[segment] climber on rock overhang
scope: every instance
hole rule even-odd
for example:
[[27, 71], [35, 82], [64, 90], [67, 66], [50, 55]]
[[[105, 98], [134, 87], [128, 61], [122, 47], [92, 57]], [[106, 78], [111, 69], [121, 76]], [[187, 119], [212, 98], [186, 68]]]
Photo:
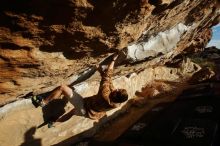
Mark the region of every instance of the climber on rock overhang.
[[[83, 115], [89, 117], [89, 118], [97, 120], [103, 117], [106, 113], [109, 110], [119, 106], [123, 102], [127, 101], [128, 97], [127, 91], [124, 89], [114, 89], [114, 87], [112, 83], [112, 77], [115, 61], [117, 59], [118, 55], [114, 55], [112, 60], [111, 62], [106, 69], [103, 70], [102, 66], [97, 67], [97, 68], [100, 73], [102, 78], [101, 80], [99, 89], [98, 94], [90, 97], [84, 98], [77, 96], [78, 99], [75, 99], [76, 102], [78, 107], [79, 107], [83, 107], [79, 109], [75, 109], [75, 110], [80, 112], [82, 116]], [[50, 93], [47, 97], [43, 98], [44, 97], [36, 96], [32, 97], [32, 101], [33, 103], [36, 107], [40, 106], [42, 107], [49, 103], [51, 100], [60, 98], [62, 94], [63, 95], [67, 97], [71, 100], [77, 97], [73, 97], [73, 89], [70, 87], [66, 85], [61, 85]], [[79, 106], [79, 104], [84, 104], [81, 106]]]
[[126, 90], [124, 89], [115, 89], [112, 83], [112, 78], [115, 61], [117, 59], [118, 55], [114, 55], [113, 58], [113, 59], [106, 69], [103, 70], [101, 66], [98, 67], [99, 72], [100, 72], [102, 78], [101, 80], [99, 89], [98, 94], [91, 97], [88, 97], [84, 99], [84, 106], [88, 117], [92, 119], [96, 119], [97, 120], [105, 116], [107, 110], [108, 111], [109, 110], [117, 107], [122, 103], [128, 100], [128, 94]]

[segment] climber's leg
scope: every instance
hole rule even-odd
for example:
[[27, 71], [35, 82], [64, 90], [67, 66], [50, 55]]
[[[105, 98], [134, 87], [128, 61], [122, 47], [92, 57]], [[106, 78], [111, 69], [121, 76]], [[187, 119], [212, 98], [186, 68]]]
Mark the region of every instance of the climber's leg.
[[63, 95], [67, 97], [71, 97], [73, 96], [73, 92], [71, 88], [66, 85], [62, 85], [60, 86], [51, 92], [51, 94], [47, 97], [42, 100], [44, 103], [44, 104], [48, 104], [51, 100], [55, 99], [59, 99], [61, 95]]
[[61, 95], [68, 96], [66, 97], [71, 97], [73, 96], [73, 92], [71, 88], [66, 85], [62, 85], [58, 87], [51, 92], [50, 93], [48, 96], [46, 95], [47, 96], [43, 95], [33, 96], [32, 99], [32, 103], [33, 103], [35, 107], [41, 106], [42, 107], [49, 103], [51, 100], [55, 99], [59, 99]]

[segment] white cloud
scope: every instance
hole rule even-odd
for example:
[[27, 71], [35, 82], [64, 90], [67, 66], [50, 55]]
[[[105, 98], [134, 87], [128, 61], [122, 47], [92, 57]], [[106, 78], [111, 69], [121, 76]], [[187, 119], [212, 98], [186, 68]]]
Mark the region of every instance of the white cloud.
[[213, 29], [215, 29], [220, 28], [220, 22], [219, 24], [213, 27]]
[[207, 47], [214, 46], [215, 46], [220, 49], [220, 40], [212, 40], [208, 43]]
[[207, 47], [214, 46], [215, 46], [220, 49], [220, 43], [219, 34], [218, 34], [220, 30], [220, 23], [218, 24], [212, 28], [213, 32], [213, 36], [211, 40], [208, 44]]

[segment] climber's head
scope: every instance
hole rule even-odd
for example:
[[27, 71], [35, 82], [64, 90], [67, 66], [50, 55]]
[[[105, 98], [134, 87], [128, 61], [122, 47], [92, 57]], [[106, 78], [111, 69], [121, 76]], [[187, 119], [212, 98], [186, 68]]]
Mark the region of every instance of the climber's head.
[[128, 94], [126, 90], [124, 89], [118, 89], [114, 90], [112, 93], [111, 91], [110, 98], [111, 102], [116, 103], [122, 103], [128, 100]]

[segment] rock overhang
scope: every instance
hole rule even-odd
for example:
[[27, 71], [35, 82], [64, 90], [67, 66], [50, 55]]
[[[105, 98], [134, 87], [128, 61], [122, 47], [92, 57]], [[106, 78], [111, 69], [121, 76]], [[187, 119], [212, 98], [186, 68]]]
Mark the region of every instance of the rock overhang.
[[[213, 23], [219, 15], [219, 11], [215, 0], [195, 1], [186, 0], [180, 1], [162, 1], [160, 4], [145, 0], [137, 1], [113, 1], [104, 2], [98, 1], [94, 2], [85, 0], [75, 1], [34, 1], [25, 3], [17, 1], [18, 5], [14, 6], [8, 1], [1, 6], [2, 12], [0, 18], [5, 21], [0, 23], [0, 80], [0, 95], [1, 105], [7, 104], [0, 110], [4, 118], [9, 118], [10, 112], [22, 110], [22, 107], [29, 111], [28, 115], [35, 113], [37, 116], [36, 123], [29, 123], [32, 127], [42, 122], [42, 111], [39, 109], [34, 109], [29, 99], [20, 100], [28, 93], [33, 92], [34, 94], [43, 93], [51, 90], [63, 83], [69, 84], [76, 81], [76, 91], [83, 96], [89, 96], [97, 92], [99, 81], [99, 75], [92, 76], [89, 80], [82, 79], [82, 76], [95, 72], [91, 66], [100, 63], [109, 55], [119, 50], [129, 53], [129, 48], [135, 44], [138, 46], [145, 45], [145, 51], [136, 50], [139, 55], [131, 55], [134, 59], [129, 63], [130, 59], [122, 55], [123, 64], [117, 66], [114, 79], [114, 84], [118, 87], [122, 86], [127, 88], [131, 97], [134, 96], [136, 91], [141, 91], [145, 85], [156, 82], [159, 80], [166, 81], [170, 74], [173, 74], [172, 81], [178, 81], [179, 74], [187, 73], [182, 76], [190, 76], [201, 69], [198, 65], [192, 65], [188, 68], [177, 70], [180, 64], [176, 56], [188, 53], [195, 52], [197, 48], [202, 51], [210, 38], [209, 30]], [[93, 121], [86, 119], [74, 117], [69, 123], [76, 121], [85, 125], [83, 128], [78, 124], [78, 128], [74, 127], [68, 127], [70, 131], [69, 136], [82, 132], [89, 129], [93, 126]], [[44, 139], [44, 143], [49, 142], [54, 143], [65, 139], [66, 134], [56, 129], [54, 133], [49, 130], [45, 132], [61, 139]], [[23, 117], [20, 122], [23, 127], [23, 133], [27, 130], [22, 123], [27, 119], [34, 118], [31, 116]], [[145, 62], [149, 56], [155, 57], [155, 59]], [[108, 112], [109, 115], [113, 115], [118, 109]], [[171, 68], [167, 68], [166, 63], [171, 61]], [[43, 132], [37, 132], [36, 137], [41, 137]], [[160, 87], [159, 85], [157, 90], [151, 94], [158, 94]], [[169, 36], [171, 36], [172, 43], [165, 40], [170, 40]], [[185, 65], [191, 61], [186, 59]], [[62, 129], [65, 124], [57, 127]], [[155, 51], [149, 55], [151, 49]], [[28, 9], [22, 9], [29, 5]], [[20, 101], [9, 104], [16, 100]], [[20, 136], [19, 140], [22, 141]]]

